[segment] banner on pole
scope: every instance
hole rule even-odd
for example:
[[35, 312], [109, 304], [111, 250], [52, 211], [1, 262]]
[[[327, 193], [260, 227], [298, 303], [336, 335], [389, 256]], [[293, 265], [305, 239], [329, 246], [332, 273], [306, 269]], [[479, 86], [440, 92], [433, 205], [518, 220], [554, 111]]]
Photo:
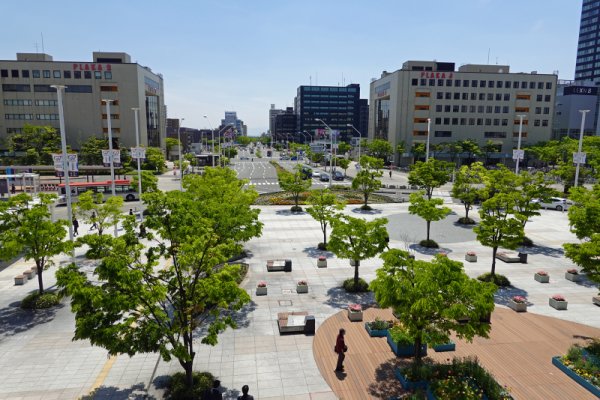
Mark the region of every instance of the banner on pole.
[[[120, 168], [121, 166], [120, 151], [119, 149], [114, 149], [112, 150], [113, 160], [113, 166], [116, 168]], [[105, 167], [110, 167], [110, 150], [102, 150], [103, 163]]]
[[524, 150], [518, 150], [514, 149], [512, 159], [515, 160], [523, 160], [524, 158]]
[[[79, 177], [78, 170], [78, 154], [67, 154], [67, 172], [70, 177]], [[64, 177], [65, 175], [63, 165], [63, 158], [62, 154], [52, 154], [55, 172], [55, 177]]]
[[131, 150], [131, 155], [133, 159], [140, 159], [142, 160], [146, 158], [145, 153], [146, 153], [146, 149], [143, 147], [132, 147]]
[[584, 152], [574, 152], [573, 155], [573, 163], [580, 164], [585, 164], [586, 162], [586, 153]]

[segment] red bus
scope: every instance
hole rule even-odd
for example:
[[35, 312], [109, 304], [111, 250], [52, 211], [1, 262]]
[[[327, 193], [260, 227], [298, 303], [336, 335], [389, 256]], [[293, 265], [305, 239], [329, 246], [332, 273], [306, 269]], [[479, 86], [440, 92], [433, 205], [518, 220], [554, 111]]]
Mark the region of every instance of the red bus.
[[[112, 196], [112, 181], [107, 181], [70, 183], [71, 197], [72, 201], [76, 202], [79, 195], [88, 191], [91, 191], [95, 193], [102, 193], [104, 196], [104, 202], [108, 197]], [[115, 180], [115, 191], [117, 196], [123, 197], [125, 201], [132, 201], [139, 200], [139, 193], [131, 185], [131, 180]], [[66, 195], [65, 184], [63, 183], [58, 185], [58, 193], [59, 197], [57, 203], [59, 205], [66, 205]]]

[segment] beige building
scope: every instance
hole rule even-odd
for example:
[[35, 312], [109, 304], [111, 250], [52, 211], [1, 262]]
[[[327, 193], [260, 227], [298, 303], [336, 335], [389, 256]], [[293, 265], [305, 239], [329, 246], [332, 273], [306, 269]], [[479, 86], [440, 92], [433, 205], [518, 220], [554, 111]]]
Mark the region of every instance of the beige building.
[[132, 62], [130, 56], [125, 53], [93, 52], [93, 61], [54, 61], [51, 55], [35, 53], [17, 53], [17, 60], [0, 60], [0, 83], [2, 88], [0, 95], [0, 149], [7, 149], [7, 139], [10, 134], [20, 132], [24, 124], [39, 125], [49, 125], [59, 129], [59, 121], [56, 90], [50, 85], [66, 85], [63, 97], [65, 125], [68, 145], [77, 150], [88, 137], [106, 135], [108, 131], [107, 120], [107, 109], [101, 100], [106, 99], [114, 100], [109, 110], [114, 141], [121, 147], [135, 146], [135, 121], [133, 107], [139, 107], [141, 145], [164, 148], [166, 133], [166, 110], [164, 102], [164, 87], [162, 75], [154, 73], [148, 68]]
[[510, 73], [507, 65], [464, 65], [455, 70], [455, 64], [431, 61], [406, 61], [400, 70], [390, 73], [384, 71], [379, 79], [372, 81], [370, 87], [369, 138], [387, 139], [394, 148], [404, 141], [405, 147], [404, 160], [395, 159], [394, 163], [406, 162], [413, 144], [427, 141], [429, 118], [430, 122], [429, 136], [431, 144], [471, 139], [481, 146], [492, 140], [501, 150], [501, 158], [512, 158], [512, 150], [516, 147], [519, 128], [519, 115], [523, 115], [522, 144], [530, 144], [551, 139], [557, 78], [556, 74]]

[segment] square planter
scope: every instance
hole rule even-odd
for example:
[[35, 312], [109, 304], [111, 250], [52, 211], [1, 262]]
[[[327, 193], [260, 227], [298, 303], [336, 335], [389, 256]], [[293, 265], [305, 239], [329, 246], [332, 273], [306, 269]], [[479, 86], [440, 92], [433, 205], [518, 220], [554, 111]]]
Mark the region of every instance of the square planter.
[[267, 295], [268, 291], [268, 287], [264, 286], [266, 287], [257, 287], [256, 290], [256, 295]]
[[508, 306], [512, 309], [517, 312], [526, 312], [527, 310], [527, 303], [518, 303], [510, 299], [508, 303]]
[[579, 282], [581, 278], [581, 275], [577, 274], [573, 274], [568, 272], [565, 272], [565, 279], [566, 279], [573, 282]]
[[318, 260], [317, 263], [317, 267], [320, 268], [327, 268], [327, 261], [326, 259], [324, 260]]
[[28, 280], [26, 276], [22, 275], [16, 275], [14, 279], [15, 285], [24, 285], [27, 281]]
[[30, 271], [33, 277], [35, 277], [37, 274], [37, 268], [36, 266], [32, 266], [30, 269]]
[[549, 283], [550, 276], [548, 275], [540, 275], [536, 273], [534, 275], [534, 279], [539, 282], [542, 283]]
[[404, 376], [399, 368], [395, 368], [394, 373], [395, 377], [399, 380], [403, 388], [407, 390], [425, 389], [429, 386], [427, 381], [411, 381], [409, 380]]
[[465, 256], [465, 260], [469, 262], [477, 262], [477, 255], [470, 255], [466, 254]]
[[300, 294], [301, 293], [308, 293], [308, 285], [297, 285], [296, 291]]
[[[387, 336], [387, 341], [395, 355], [401, 357], [411, 357], [416, 353], [416, 349], [414, 344], [409, 344], [407, 345], [403, 344], [399, 344], [393, 341], [389, 332], [389, 330]], [[427, 344], [422, 344], [421, 347], [420, 352], [422, 356], [427, 356]]]
[[348, 317], [350, 321], [355, 321], [353, 322], [362, 321], [363, 319], [363, 312], [361, 311], [354, 311], [348, 310]]
[[383, 329], [379, 330], [375, 329], [371, 329], [368, 322], [365, 323], [365, 328], [369, 334], [370, 337], [387, 337], [387, 335], [388, 329]]
[[568, 376], [580, 385], [596, 396], [600, 398], [600, 389], [579, 375], [568, 367], [563, 364], [559, 356], [554, 356], [556, 357], [552, 357], [552, 364], [558, 368]]
[[562, 301], [556, 300], [552, 298], [549, 298], [549, 305], [557, 310], [567, 310], [568, 301]]
[[31, 270], [25, 270], [23, 273], [23, 275], [27, 277], [28, 281], [29, 280], [33, 279], [34, 275], [35, 275], [33, 271]]
[[456, 345], [454, 342], [450, 341], [449, 343], [433, 346], [434, 351], [437, 352], [442, 352], [455, 351]]

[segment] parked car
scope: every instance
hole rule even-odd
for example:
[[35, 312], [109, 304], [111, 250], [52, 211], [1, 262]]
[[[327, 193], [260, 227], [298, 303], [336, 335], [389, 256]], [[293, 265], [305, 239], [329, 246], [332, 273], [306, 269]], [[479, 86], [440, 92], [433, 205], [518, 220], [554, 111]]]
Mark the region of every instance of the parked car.
[[551, 197], [548, 202], [541, 202], [538, 200], [533, 200], [534, 202], [538, 202], [542, 208], [553, 209], [557, 210], [558, 211], [568, 210], [569, 207], [573, 205], [573, 202], [564, 198], [552, 197]]
[[338, 181], [343, 181], [345, 178], [344, 174], [340, 171], [334, 171], [333, 176], [333, 180]]
[[319, 178], [320, 176], [320, 172], [318, 171], [313, 170], [312, 173], [312, 177], [315, 178]]
[[330, 179], [329, 175], [325, 173], [321, 173], [320, 176], [320, 181], [328, 182]]

